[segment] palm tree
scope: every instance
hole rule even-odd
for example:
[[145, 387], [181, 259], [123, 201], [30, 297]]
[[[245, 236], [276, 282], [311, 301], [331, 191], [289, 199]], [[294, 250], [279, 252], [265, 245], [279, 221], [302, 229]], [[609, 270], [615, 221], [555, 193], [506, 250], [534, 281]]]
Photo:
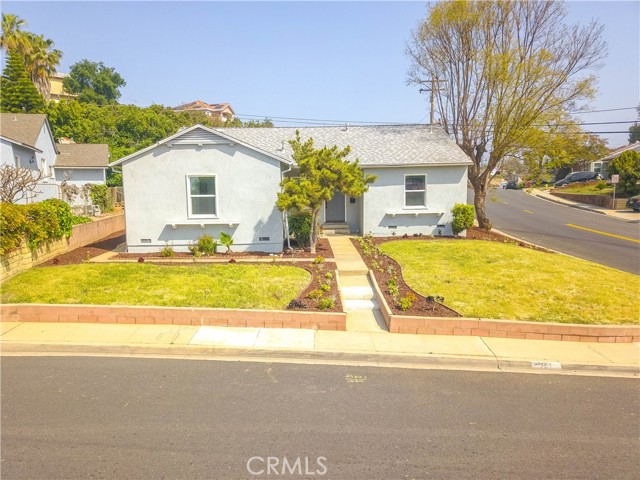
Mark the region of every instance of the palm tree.
[[50, 77], [56, 73], [56, 68], [59, 64], [62, 56], [62, 51], [53, 48], [54, 44], [52, 40], [43, 38], [45, 36], [28, 33], [27, 36], [29, 45], [27, 50], [24, 55], [26, 68], [33, 83], [44, 98], [48, 101], [50, 98]]
[[27, 47], [27, 43], [28, 43], [25, 32], [21, 30], [27, 24], [24, 20], [13, 14], [8, 14], [2, 13], [2, 35], [0, 38], [0, 48], [4, 49], [6, 52], [13, 51], [23, 55]]

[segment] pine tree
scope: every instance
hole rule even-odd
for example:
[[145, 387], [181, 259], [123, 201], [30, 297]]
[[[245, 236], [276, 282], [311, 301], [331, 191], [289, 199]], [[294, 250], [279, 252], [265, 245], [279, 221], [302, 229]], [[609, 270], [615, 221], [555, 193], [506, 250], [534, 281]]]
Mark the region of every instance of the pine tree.
[[23, 113], [44, 113], [45, 107], [44, 100], [28, 76], [25, 68], [23, 59], [17, 54], [13, 52], [9, 52], [7, 56], [7, 62], [0, 81], [0, 112]]

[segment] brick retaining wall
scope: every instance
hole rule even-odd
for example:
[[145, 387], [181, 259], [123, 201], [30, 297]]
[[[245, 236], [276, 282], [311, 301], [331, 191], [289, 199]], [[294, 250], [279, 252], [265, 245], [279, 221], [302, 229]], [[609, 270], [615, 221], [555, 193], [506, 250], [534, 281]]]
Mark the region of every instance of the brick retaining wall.
[[500, 320], [458, 317], [458, 318], [406, 316], [393, 314], [385, 300], [372, 272], [368, 272], [374, 287], [374, 291], [387, 326], [391, 333], [429, 334], [434, 335], [461, 335], [505, 338], [592, 342], [625, 343], [640, 342], [640, 325], [591, 325]]
[[95, 242], [112, 234], [125, 229], [124, 212], [106, 217], [97, 219], [90, 223], [74, 225], [72, 236], [67, 239], [61, 239], [48, 242], [32, 251], [24, 241], [19, 248], [0, 257], [1, 270], [0, 275], [0, 280], [4, 281], [22, 272], [47, 261], [59, 255]]
[[306, 312], [292, 311], [185, 308], [118, 306], [73, 305], [12, 304], [0, 306], [0, 321], [29, 322], [107, 323], [114, 324], [160, 324], [243, 327], [292, 328], [346, 331], [346, 314], [342, 312]]

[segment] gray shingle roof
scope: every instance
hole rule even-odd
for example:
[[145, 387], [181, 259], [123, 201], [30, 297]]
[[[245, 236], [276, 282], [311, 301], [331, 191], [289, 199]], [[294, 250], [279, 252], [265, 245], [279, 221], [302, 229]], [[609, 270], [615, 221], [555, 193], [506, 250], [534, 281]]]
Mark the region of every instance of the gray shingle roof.
[[55, 167], [80, 168], [105, 168], [108, 166], [109, 156], [108, 145], [104, 144], [56, 144], [56, 147], [60, 153], [58, 154], [54, 165]]
[[350, 160], [358, 158], [362, 166], [384, 166], [472, 164], [466, 154], [451, 140], [440, 126], [434, 125], [432, 129], [426, 125], [408, 125], [388, 126], [354, 126], [306, 127], [244, 128], [219, 128], [215, 129], [250, 146], [256, 147], [286, 160], [291, 160], [292, 150], [288, 141], [294, 139], [296, 130], [300, 131], [302, 142], [312, 136], [316, 148], [336, 145], [341, 148], [351, 146]]
[[34, 147], [42, 128], [43, 124], [46, 120], [46, 115], [43, 114], [0, 113], [0, 135], [23, 144]]

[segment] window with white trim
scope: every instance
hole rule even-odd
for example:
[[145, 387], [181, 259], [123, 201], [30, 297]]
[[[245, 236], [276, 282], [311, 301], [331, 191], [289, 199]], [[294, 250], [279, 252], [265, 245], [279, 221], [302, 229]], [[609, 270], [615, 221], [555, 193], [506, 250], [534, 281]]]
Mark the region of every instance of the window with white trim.
[[189, 216], [217, 216], [216, 177], [212, 175], [194, 175], [192, 176], [187, 176], [188, 204], [188, 210]]
[[405, 207], [415, 208], [418, 207], [426, 207], [426, 175], [405, 175]]

